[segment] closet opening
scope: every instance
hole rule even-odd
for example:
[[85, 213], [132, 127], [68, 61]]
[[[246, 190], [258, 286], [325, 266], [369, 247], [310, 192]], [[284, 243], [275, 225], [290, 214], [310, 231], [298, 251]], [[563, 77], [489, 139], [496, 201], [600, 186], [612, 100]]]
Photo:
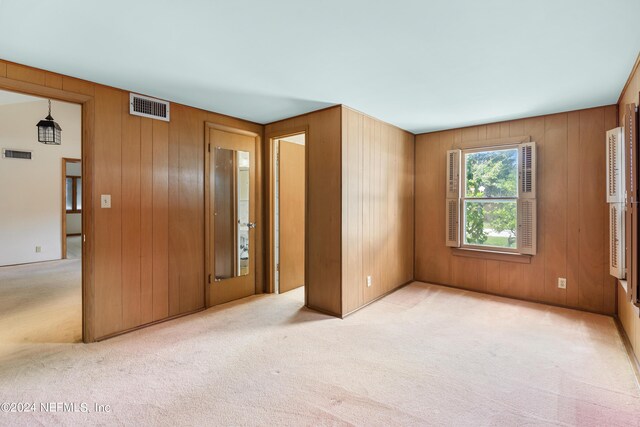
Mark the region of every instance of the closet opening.
[[276, 135], [270, 138], [271, 150], [271, 163], [269, 216], [270, 220], [269, 229], [269, 291], [280, 294], [292, 291], [300, 293], [302, 299], [304, 291], [300, 289], [305, 286], [306, 244], [306, 159], [305, 152], [307, 140], [306, 131], [299, 131], [295, 133]]

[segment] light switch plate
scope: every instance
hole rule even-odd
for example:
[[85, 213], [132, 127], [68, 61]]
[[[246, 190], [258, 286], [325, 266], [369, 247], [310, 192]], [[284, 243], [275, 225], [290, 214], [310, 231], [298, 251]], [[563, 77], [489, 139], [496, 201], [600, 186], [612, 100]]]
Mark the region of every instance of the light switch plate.
[[367, 287], [371, 287], [372, 285], [372, 276], [367, 276], [367, 281], [366, 279]]
[[101, 208], [111, 208], [111, 195], [101, 195]]

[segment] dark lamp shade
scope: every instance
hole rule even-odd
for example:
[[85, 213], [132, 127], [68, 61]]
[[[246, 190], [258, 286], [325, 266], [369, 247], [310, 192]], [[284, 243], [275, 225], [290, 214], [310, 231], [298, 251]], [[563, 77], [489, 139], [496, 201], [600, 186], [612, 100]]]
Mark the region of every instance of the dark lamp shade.
[[38, 141], [44, 144], [51, 145], [61, 145], [61, 133], [62, 129], [53, 119], [50, 115], [43, 120], [39, 121], [37, 125], [38, 131]]

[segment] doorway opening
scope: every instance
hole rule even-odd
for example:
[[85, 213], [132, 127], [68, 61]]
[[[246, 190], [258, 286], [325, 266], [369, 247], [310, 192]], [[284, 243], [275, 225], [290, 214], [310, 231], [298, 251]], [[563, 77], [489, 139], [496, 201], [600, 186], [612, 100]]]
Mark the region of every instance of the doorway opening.
[[306, 190], [306, 163], [305, 159], [306, 137], [306, 131], [293, 134], [275, 137], [271, 139], [273, 159], [272, 158], [271, 191], [272, 202], [271, 207], [271, 250], [272, 254], [271, 267], [272, 274], [270, 278], [274, 292], [280, 294], [305, 286], [305, 264], [306, 250], [305, 246]]
[[[0, 355], [16, 346], [32, 343], [70, 343], [81, 342], [83, 337], [82, 239], [82, 105], [4, 90], [0, 90], [0, 183], [0, 198], [2, 205], [0, 212], [0, 308]], [[60, 135], [48, 135], [46, 127], [40, 124], [50, 115], [61, 129]]]
[[63, 163], [62, 168], [63, 173], [62, 184], [62, 228], [62, 252], [61, 259], [81, 259], [82, 244], [81, 240], [82, 230], [82, 168], [81, 159], [76, 159], [62, 158]]

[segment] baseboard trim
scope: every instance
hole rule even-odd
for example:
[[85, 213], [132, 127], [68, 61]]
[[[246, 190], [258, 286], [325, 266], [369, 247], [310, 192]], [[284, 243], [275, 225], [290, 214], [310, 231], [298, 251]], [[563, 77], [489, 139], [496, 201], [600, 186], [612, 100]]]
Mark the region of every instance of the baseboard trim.
[[416, 281], [417, 280], [411, 279], [410, 281], [406, 282], [387, 292], [366, 303], [359, 307], [341, 316], [343, 319], [348, 316], [349, 316], [362, 309], [373, 303], [378, 301], [383, 298], [408, 285]]
[[614, 320], [619, 334], [623, 342], [628, 358], [630, 364], [634, 373], [637, 385], [640, 389], [640, 362], [636, 356], [633, 350], [631, 343], [625, 330], [620, 320], [617, 316], [614, 316]]
[[[34, 261], [21, 263], [13, 264], [0, 265], [0, 268], [5, 267], [11, 267], [26, 266], [35, 264], [39, 264], [52, 262], [67, 261], [71, 260], [72, 261], [76, 259], [59, 258], [54, 258], [56, 259], [42, 260]], [[79, 258], [75, 258], [79, 260], [82, 260]]]
[[98, 342], [106, 340], [122, 335], [142, 329], [146, 328], [169, 321], [194, 314], [205, 310], [208, 308], [204, 307], [189, 312], [183, 313], [169, 317], [158, 320], [138, 326], [121, 331], [106, 335], [100, 337], [95, 339], [94, 342]]
[[471, 292], [515, 300], [561, 308], [596, 314], [610, 317], [614, 317], [616, 313], [609, 313], [577, 307], [565, 305], [549, 302], [521, 297], [514, 296], [496, 293], [477, 289], [466, 288], [454, 285], [425, 280], [417, 278], [413, 281], [434, 285]]
[[327, 315], [334, 317], [340, 318], [342, 317], [341, 315], [328, 310], [318, 308], [314, 306], [309, 304], [305, 304], [305, 307], [311, 310]]

